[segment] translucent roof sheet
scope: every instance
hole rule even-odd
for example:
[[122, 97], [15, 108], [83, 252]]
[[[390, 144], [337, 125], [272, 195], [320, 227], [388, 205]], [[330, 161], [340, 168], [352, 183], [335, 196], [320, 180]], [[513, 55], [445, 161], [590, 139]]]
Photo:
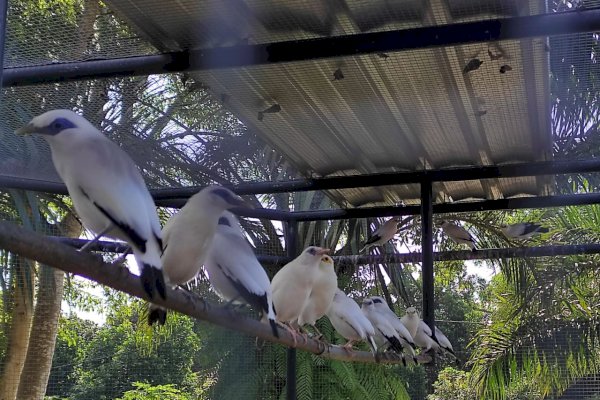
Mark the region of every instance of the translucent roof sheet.
[[[250, 130], [273, 147], [305, 176], [332, 176], [464, 166], [492, 165], [552, 159], [552, 128], [550, 122], [549, 57], [550, 51], [573, 52], [572, 48], [550, 48], [545, 39], [537, 38], [398, 52], [194, 72], [180, 78], [189, 79], [200, 93], [210, 92], [214, 101], [223, 105]], [[237, 2], [184, 0], [165, 2], [161, 0], [109, 0], [106, 7], [73, 10], [73, 26], [53, 22], [51, 9], [48, 15], [27, 16], [12, 6], [7, 41], [7, 64], [14, 66], [139, 55], [166, 51], [349, 35], [496, 18], [546, 13], [544, 0], [422, 1], [265, 1], [243, 0]], [[44, 109], [61, 107], [80, 109], [90, 117], [102, 111], [85, 108], [91, 103], [71, 96], [78, 85], [98, 86], [101, 95], [111, 97], [111, 89], [98, 80], [94, 81], [10, 89], [8, 97], [24, 99], [22, 104], [3, 105], [5, 120], [1, 135], [8, 147], [17, 148], [24, 142], [10, 133], [16, 126]], [[435, 184], [436, 198], [446, 201], [551, 194], [553, 182], [540, 177]], [[0, 161], [0, 174], [57, 181], [44, 143], [34, 141]], [[413, 203], [419, 198], [418, 184], [371, 189], [336, 190], [329, 193], [346, 205]], [[145, 142], [143, 129], [131, 135], [117, 129], [120, 119], [108, 121], [100, 121], [148, 172], [158, 163], [165, 162], [156, 151], [157, 143]], [[35, 39], [19, 37], [19, 24], [46, 23]], [[164, 187], [191, 184], [191, 179], [171, 181], [154, 176], [153, 184]], [[182, 127], [173, 122], [164, 126], [181, 135]], [[27, 106], [29, 99], [40, 108]], [[183, 135], [180, 146], [188, 146]]]

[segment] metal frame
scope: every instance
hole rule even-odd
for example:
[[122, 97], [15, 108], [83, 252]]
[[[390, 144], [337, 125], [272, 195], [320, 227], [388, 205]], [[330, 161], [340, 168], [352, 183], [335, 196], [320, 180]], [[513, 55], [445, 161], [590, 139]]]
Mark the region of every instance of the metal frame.
[[275, 63], [401, 51], [462, 44], [596, 31], [600, 30], [600, 10], [592, 9], [551, 14], [545, 14], [432, 26], [401, 30], [272, 43], [203, 49], [144, 56], [13, 68], [4, 69], [4, 86], [14, 86], [112, 77], [170, 73], [187, 71], [248, 66]]
[[[600, 9], [480, 21], [395, 31], [369, 33], [337, 37], [178, 52], [156, 55], [3, 69], [0, 73], [0, 86], [4, 87], [100, 78], [169, 73], [207, 69], [235, 67], [401, 51], [431, 47], [596, 31], [600, 30]], [[600, 194], [538, 197], [451, 204], [433, 204], [432, 182], [577, 173], [600, 172], [600, 160], [519, 164], [496, 167], [488, 166], [414, 172], [326, 178], [238, 185], [233, 189], [240, 194], [274, 193], [295, 191], [322, 190], [403, 184], [421, 184], [421, 206], [363, 208], [347, 210], [304, 211], [291, 213], [271, 210], [255, 210], [242, 215], [286, 221], [286, 251], [288, 259], [297, 254], [297, 222], [322, 219], [356, 218], [391, 215], [421, 215], [423, 238], [423, 308], [425, 321], [434, 329], [433, 262], [440, 257], [432, 252], [433, 216], [438, 213], [544, 207], [600, 203]], [[66, 194], [66, 189], [60, 184], [4, 177], [0, 177], [0, 188], [16, 188]], [[199, 188], [182, 188], [152, 191], [158, 205], [178, 207]], [[289, 399], [296, 399], [295, 349], [288, 349], [287, 395]], [[0, 61], [3, 61], [7, 4], [7, 0], [0, 0]], [[600, 245], [588, 245], [587, 249], [595, 253], [600, 252]], [[570, 246], [569, 251], [585, 252], [586, 248]], [[524, 250], [524, 255], [533, 256], [533, 250]], [[503, 249], [516, 255], [515, 249]]]

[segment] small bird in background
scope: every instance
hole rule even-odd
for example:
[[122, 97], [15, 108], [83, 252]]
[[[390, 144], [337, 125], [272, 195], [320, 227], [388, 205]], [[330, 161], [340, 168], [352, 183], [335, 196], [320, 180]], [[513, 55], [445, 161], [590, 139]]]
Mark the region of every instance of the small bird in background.
[[463, 74], [467, 74], [469, 72], [479, 69], [479, 68], [483, 63], [483, 61], [482, 61], [477, 58], [473, 58], [466, 64], [463, 70]]
[[506, 237], [510, 239], [518, 239], [522, 240], [531, 238], [532, 236], [537, 235], [544, 233], [548, 233], [549, 229], [539, 224], [532, 223], [526, 222], [528, 223], [518, 223], [509, 225], [505, 225], [501, 226], [501, 230]]
[[282, 107], [277, 103], [273, 105], [262, 111], [259, 111], [257, 115], [257, 119], [262, 122], [264, 118], [264, 114], [277, 113], [281, 111]]
[[453, 223], [446, 221], [442, 221], [441, 225], [440, 225], [445, 234], [453, 241], [458, 244], [465, 244], [469, 246], [473, 252], [476, 250], [475, 240], [466, 229]]
[[[189, 198], [185, 205], [169, 219], [163, 230], [163, 247], [162, 264], [167, 283], [173, 287], [187, 283], [197, 276], [204, 263], [207, 254], [213, 240], [220, 216], [226, 210], [236, 207], [251, 207], [243, 199], [227, 188], [217, 185], [212, 185], [204, 188]], [[162, 325], [166, 323], [167, 310], [151, 304], [148, 320], [150, 325], [156, 322]]]
[[318, 274], [298, 319], [298, 324], [301, 327], [307, 324], [313, 327], [313, 328], [321, 338], [322, 335], [316, 326], [316, 321], [325, 315], [327, 311], [330, 307], [337, 289], [337, 276], [335, 272], [334, 263], [331, 257], [327, 255], [323, 255], [318, 266]]
[[162, 243], [161, 228], [154, 202], [136, 165], [126, 152], [109, 139], [84, 118], [71, 110], [52, 110], [33, 118], [27, 125], [17, 130], [17, 134], [39, 134], [49, 143], [53, 162], [59, 175], [66, 185], [76, 211], [85, 227], [97, 235], [93, 242], [104, 236], [125, 240], [132, 249], [140, 270], [140, 277], [145, 291], [150, 298], [155, 298], [156, 292], [162, 299], [166, 298], [166, 287], [161, 264]]
[[358, 304], [341, 290], [337, 288], [331, 306], [326, 314], [336, 331], [349, 342], [342, 346], [347, 350], [351, 350], [353, 343], [362, 340], [368, 343], [371, 348], [372, 353], [375, 354], [377, 350], [377, 346], [374, 339], [375, 335], [375, 329], [371, 323], [361, 310]]
[[250, 305], [267, 317], [276, 338], [278, 334], [273, 305], [270, 281], [266, 272], [258, 261], [252, 248], [243, 232], [238, 220], [231, 212], [225, 210], [219, 219], [215, 234], [204, 263], [205, 268], [212, 286], [220, 297], [232, 303], [244, 303]]
[[361, 309], [363, 313], [371, 323], [375, 330], [375, 342], [380, 348], [384, 346], [390, 348], [401, 355], [403, 364], [406, 367], [406, 361], [404, 356], [402, 344], [398, 333], [390, 323], [384, 314], [380, 312], [375, 308], [375, 304], [371, 298], [364, 298]]
[[414, 360], [415, 364], [417, 363], [415, 350], [416, 348], [413, 338], [409, 330], [404, 325], [399, 318], [389, 307], [386, 301], [381, 296], [374, 296], [370, 298], [373, 301], [375, 309], [379, 312], [383, 314], [390, 324], [394, 327], [403, 346], [404, 351]]
[[288, 325], [284, 325], [296, 341], [296, 332], [288, 326], [292, 322], [296, 321], [299, 317], [319, 275], [319, 267], [322, 256], [328, 253], [329, 249], [313, 246], [309, 246], [297, 257], [284, 266], [276, 273], [271, 282], [271, 287], [273, 298], [273, 302], [276, 314], [277, 321]]
[[401, 217], [393, 217], [385, 222], [375, 230], [375, 231], [365, 242], [359, 253], [367, 250], [371, 247], [378, 246], [382, 245], [386, 243], [394, 237], [398, 230], [398, 225], [401, 221]]

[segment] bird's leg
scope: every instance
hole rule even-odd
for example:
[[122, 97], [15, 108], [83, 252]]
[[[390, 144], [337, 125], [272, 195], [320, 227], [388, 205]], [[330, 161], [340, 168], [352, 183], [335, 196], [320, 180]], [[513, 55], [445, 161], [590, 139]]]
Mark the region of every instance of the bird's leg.
[[113, 224], [110, 224], [90, 241], [81, 247], [78, 251], [83, 252], [87, 251], [91, 246], [98, 242], [101, 238], [103, 236], [109, 231], [113, 228]]
[[320, 340], [326, 343], [326, 344], [330, 344], [325, 337], [319, 330], [316, 326], [317, 325], [311, 325], [311, 326], [315, 331], [317, 333], [316, 340]]
[[129, 246], [127, 246], [127, 248], [118, 258], [114, 260], [111, 264], [115, 266], [123, 266], [120, 264], [123, 264], [127, 256], [127, 255], [131, 254], [132, 250], [133, 249]]
[[354, 351], [353, 348], [354, 341], [353, 340], [349, 340], [347, 343], [342, 346], [343, 349], [349, 353], [352, 353]]
[[288, 326], [288, 324], [280, 322], [276, 322], [287, 331], [289, 332], [292, 337], [294, 342], [293, 347], [295, 348], [297, 345], [297, 338], [298, 334], [295, 329], [294, 329], [290, 326]]

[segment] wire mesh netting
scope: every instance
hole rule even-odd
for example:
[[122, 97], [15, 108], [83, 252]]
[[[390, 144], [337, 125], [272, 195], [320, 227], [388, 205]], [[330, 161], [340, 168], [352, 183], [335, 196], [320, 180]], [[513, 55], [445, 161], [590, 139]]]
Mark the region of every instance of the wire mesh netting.
[[[540, 39], [530, 39], [202, 72], [91, 80], [4, 89], [0, 114], [0, 176], [59, 182], [44, 139], [16, 137], [12, 132], [43, 111], [58, 108], [75, 109], [122, 146], [141, 168], [149, 186], [156, 188], [283, 180], [309, 175], [323, 176], [564, 158], [588, 158], [598, 154], [598, 33], [587, 33]], [[14, 398], [106, 399], [162, 398], [285, 399], [287, 366], [285, 348], [171, 313], [166, 327], [151, 331], [146, 325], [147, 305], [115, 292], [99, 288], [0, 250], [2, 303], [1, 362], [3, 396], [10, 391]], [[594, 399], [600, 391], [597, 379], [596, 258], [565, 258], [477, 263], [457, 261], [436, 264], [436, 324], [452, 340], [459, 362], [456, 370], [441, 369], [455, 363], [448, 354], [438, 356], [435, 366], [407, 368], [326, 360], [305, 352], [298, 352], [296, 377], [299, 398], [425, 399], [429, 392], [444, 393], [452, 383], [473, 382], [472, 374], [484, 372], [475, 383], [494, 382], [515, 398]], [[141, 55], [173, 50], [305, 39], [545, 13], [545, 1], [321, 2], [315, 1], [263, 2], [161, 2], [27, 1], [11, 0], [5, 65], [11, 67]], [[383, 295], [401, 316], [407, 306], [422, 304], [420, 265], [387, 263], [358, 265], [351, 258], [335, 263], [339, 286], [359, 303], [368, 295]], [[498, 214], [448, 216], [475, 235], [480, 249], [518, 245], [500, 235], [500, 224], [525, 219], [550, 221], [555, 228], [550, 237], [557, 242], [597, 243], [598, 210], [592, 207], [579, 211], [527, 212], [508, 218]], [[247, 197], [255, 206], [288, 211], [317, 210], [345, 206], [417, 203], [418, 184], [370, 189], [341, 189], [329, 192], [284, 193]], [[597, 187], [597, 176], [557, 178], [517, 178], [435, 184], [439, 201], [508, 197], [526, 194], [570, 193]], [[46, 234], [78, 237], [77, 227], [60, 231], [57, 226], [71, 204], [68, 198], [14, 191], [0, 192], [0, 218]], [[366, 239], [384, 219], [301, 222], [298, 227], [298, 250], [310, 245], [329, 247], [338, 255], [357, 255]], [[242, 225], [259, 256], [286, 256], [283, 222], [242, 218]], [[406, 230], [392, 243], [367, 250], [374, 255], [421, 251], [419, 219], [405, 219]], [[549, 1], [550, 13], [598, 8], [600, 1]], [[214, 302], [220, 302], [203, 274], [189, 288]], [[345, 343], [325, 318], [316, 325], [329, 343]], [[470, 272], [475, 268], [491, 268], [500, 273], [488, 282]], [[436, 233], [437, 249], [460, 249], [441, 233]], [[271, 277], [282, 266], [264, 263]], [[472, 385], [458, 390], [477, 398]], [[243, 308], [237, 311], [256, 317], [256, 312]], [[514, 376], [527, 368], [534, 375]], [[164, 220], [174, 211], [160, 209]]]

